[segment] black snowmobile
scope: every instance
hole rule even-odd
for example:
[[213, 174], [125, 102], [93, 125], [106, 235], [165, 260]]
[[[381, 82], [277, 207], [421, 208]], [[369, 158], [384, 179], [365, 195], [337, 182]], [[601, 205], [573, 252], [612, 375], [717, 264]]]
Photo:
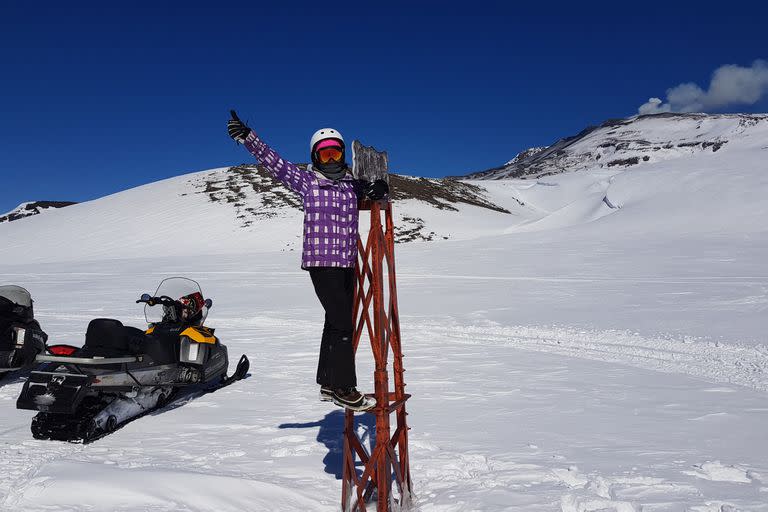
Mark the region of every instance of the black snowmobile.
[[38, 354], [43, 354], [46, 350], [47, 335], [41, 328], [39, 323], [34, 319], [33, 302], [30, 293], [24, 288], [13, 285], [0, 286], [0, 379], [9, 378], [13, 376], [20, 376], [35, 365]]
[[96, 319], [91, 321], [87, 329], [84, 346], [68, 355], [39, 355], [36, 360], [46, 364], [31, 373], [17, 402], [17, 408], [41, 411], [33, 418], [31, 428], [34, 438], [89, 442], [113, 431], [130, 421], [167, 404], [181, 395], [196, 391], [209, 392], [245, 377], [250, 366], [246, 355], [242, 356], [233, 375], [227, 377], [228, 361], [227, 348], [213, 335], [215, 330], [202, 326], [213, 301], [204, 299], [198, 283], [185, 278], [171, 278], [162, 281], [154, 295], [144, 294], [136, 302], [145, 304], [145, 314], [150, 327], [145, 331], [127, 326], [115, 319]]

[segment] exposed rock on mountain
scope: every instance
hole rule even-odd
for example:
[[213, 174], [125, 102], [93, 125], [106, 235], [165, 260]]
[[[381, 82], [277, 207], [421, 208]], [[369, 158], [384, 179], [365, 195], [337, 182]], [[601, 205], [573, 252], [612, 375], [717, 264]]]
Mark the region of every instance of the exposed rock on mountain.
[[0, 217], [0, 223], [9, 222], [40, 214], [41, 213], [47, 210], [58, 209], [78, 203], [73, 202], [57, 201], [36, 201], [23, 203], [11, 211], [1, 216]]
[[[224, 172], [214, 172], [194, 181], [198, 193], [207, 195], [212, 202], [231, 204], [237, 211], [237, 216], [243, 227], [249, 227], [256, 219], [276, 217], [287, 208], [300, 210], [302, 206], [301, 199], [287, 189], [270, 175], [262, 166], [254, 164], [244, 164], [230, 168]], [[390, 185], [393, 201], [414, 200], [437, 209], [457, 212], [460, 204], [471, 205], [501, 213], [510, 213], [507, 209], [492, 202], [486, 196], [486, 191], [477, 185], [449, 179], [437, 179], [413, 177], [390, 174]], [[398, 241], [407, 241], [419, 239], [432, 240], [431, 234], [422, 232], [423, 224], [418, 217], [409, 217], [410, 225], [404, 228], [402, 237], [398, 237]], [[299, 164], [299, 168], [306, 169], [306, 164]]]

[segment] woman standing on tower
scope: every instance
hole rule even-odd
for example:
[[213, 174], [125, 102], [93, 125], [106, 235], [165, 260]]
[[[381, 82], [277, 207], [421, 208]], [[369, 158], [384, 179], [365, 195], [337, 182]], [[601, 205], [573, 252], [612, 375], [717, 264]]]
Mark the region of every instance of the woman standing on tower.
[[353, 299], [358, 231], [358, 199], [365, 197], [374, 200], [382, 199], [389, 191], [386, 181], [365, 182], [352, 178], [345, 157], [345, 144], [342, 135], [336, 129], [324, 128], [316, 131], [310, 141], [311, 164], [305, 171], [282, 158], [262, 140], [231, 111], [231, 118], [228, 123], [228, 133], [236, 142], [241, 144], [277, 179], [302, 198], [304, 210], [302, 268], [309, 272], [316, 294], [325, 311], [325, 322], [323, 331], [316, 379], [320, 387], [320, 399], [353, 410], [368, 410], [376, 405], [375, 399], [361, 394], [357, 389], [353, 344]]

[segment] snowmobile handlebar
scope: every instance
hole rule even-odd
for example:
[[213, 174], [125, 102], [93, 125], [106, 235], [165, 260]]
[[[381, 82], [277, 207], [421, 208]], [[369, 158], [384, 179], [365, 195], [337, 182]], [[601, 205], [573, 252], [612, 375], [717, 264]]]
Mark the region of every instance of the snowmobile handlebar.
[[[179, 301], [167, 296], [154, 297], [146, 293], [145, 292], [135, 303], [145, 303], [149, 305], [149, 306], [162, 305], [172, 306]], [[211, 308], [213, 303], [212, 299], [209, 298], [204, 300], [204, 305], [209, 309]]]
[[138, 303], [145, 303], [150, 306], [161, 305], [173, 306], [176, 302], [172, 297], [164, 296], [154, 297], [150, 295], [145, 293], [135, 302]]

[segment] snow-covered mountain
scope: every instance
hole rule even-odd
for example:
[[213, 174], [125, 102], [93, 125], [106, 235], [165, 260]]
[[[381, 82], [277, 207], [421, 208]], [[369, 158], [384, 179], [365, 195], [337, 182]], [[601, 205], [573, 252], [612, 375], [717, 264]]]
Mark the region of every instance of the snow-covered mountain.
[[[473, 206], [488, 212], [481, 212], [486, 216], [497, 214], [511, 214], [508, 210], [488, 199], [486, 190], [468, 183], [452, 180], [411, 177], [391, 174], [389, 178], [393, 200], [408, 207], [400, 210], [400, 222], [397, 228], [396, 242], [406, 242], [418, 240], [434, 240], [438, 235], [433, 231], [426, 231], [425, 221], [415, 213], [427, 210], [437, 210], [431, 213], [439, 216], [439, 212], [457, 212], [462, 208]], [[294, 214], [302, 208], [300, 199], [278, 182], [261, 166], [246, 164], [230, 168], [223, 172], [215, 172], [200, 176], [200, 182], [195, 185], [211, 202], [231, 205], [235, 209], [240, 226], [247, 229], [260, 219], [274, 218]], [[306, 164], [300, 164], [299, 168], [306, 168]]]
[[[40, 261], [143, 257], [149, 254], [180, 254], [195, 251], [206, 254], [261, 251], [301, 251], [301, 213], [299, 200], [257, 165], [242, 165], [192, 173], [145, 185], [49, 213], [0, 226], [0, 236], [3, 240], [0, 255], [6, 263]], [[518, 205], [513, 198], [502, 196], [491, 199], [488, 190], [466, 182], [391, 175], [398, 242], [465, 239], [500, 232], [508, 226], [513, 216], [509, 204]], [[43, 250], [34, 240], [46, 240]]]
[[564, 172], [586, 169], [625, 169], [645, 163], [654, 163], [687, 158], [698, 154], [715, 153], [731, 143], [762, 137], [768, 147], [765, 139], [768, 123], [768, 115], [725, 114], [721, 115], [667, 113], [632, 117], [627, 119], [609, 120], [596, 127], [589, 127], [574, 136], [564, 138], [549, 147], [537, 147], [521, 152], [514, 159], [499, 167], [467, 175], [466, 179], [481, 179], [534, 178]]
[[76, 202], [54, 201], [34, 201], [32, 202], [26, 202], [21, 204], [9, 212], [0, 216], [0, 223], [9, 222], [36, 215], [49, 210], [53, 210], [73, 205]]
[[[545, 166], [521, 179], [430, 180], [393, 176], [394, 209], [401, 243], [396, 247], [399, 311], [408, 393], [409, 450], [417, 511], [615, 511], [768, 512], [768, 411], [765, 406], [768, 389], [768, 129], [763, 116], [655, 116], [627, 120], [592, 130], [549, 158], [563, 167]], [[217, 511], [331, 511], [339, 509], [343, 413], [316, 399], [315, 370], [324, 317], [307, 274], [299, 269], [301, 214], [297, 201], [258, 167], [247, 165], [188, 174], [0, 226], [0, 283], [22, 284], [33, 293], [37, 317], [53, 342], [80, 345], [89, 319], [108, 316], [141, 327], [145, 316], [134, 300], [166, 277], [180, 274], [197, 280], [215, 303], [207, 322], [234, 354], [249, 354], [252, 376], [218, 392], [145, 416], [90, 446], [32, 441], [29, 430], [32, 414], [12, 408], [22, 383], [0, 385], [0, 511], [173, 510]], [[360, 390], [372, 390], [373, 363], [365, 338], [355, 356]], [[373, 424], [371, 415], [357, 415], [356, 427], [369, 451]], [[519, 164], [549, 152], [550, 148], [518, 159]], [[637, 157], [636, 163], [607, 165]]]
[[[597, 219], [646, 234], [672, 232], [683, 224], [689, 232], [763, 229], [765, 215], [764, 188], [768, 158], [768, 115], [645, 115], [607, 123], [544, 149], [531, 150], [500, 170], [471, 175], [472, 179], [430, 179], [391, 175], [398, 241], [449, 241], [468, 240], [524, 231], [541, 231], [582, 225], [586, 230]], [[208, 254], [273, 250], [300, 251], [301, 213], [299, 200], [256, 165], [242, 165], [179, 176], [1, 226], [6, 262], [64, 259], [141, 257], [149, 253], [177, 254], [194, 250]], [[46, 250], [40, 251], [35, 239], [46, 239]], [[526, 179], [501, 179], [519, 175]]]

